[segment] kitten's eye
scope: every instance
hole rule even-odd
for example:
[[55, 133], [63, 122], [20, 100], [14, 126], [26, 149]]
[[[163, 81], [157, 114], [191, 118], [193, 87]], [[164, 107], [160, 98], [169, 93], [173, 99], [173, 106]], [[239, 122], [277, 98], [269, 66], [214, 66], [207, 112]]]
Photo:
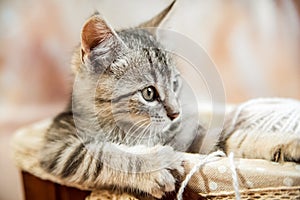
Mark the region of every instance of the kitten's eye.
[[152, 86], [150, 86], [145, 88], [141, 91], [142, 93], [143, 98], [147, 101], [153, 101], [157, 98], [157, 94], [156, 89]]

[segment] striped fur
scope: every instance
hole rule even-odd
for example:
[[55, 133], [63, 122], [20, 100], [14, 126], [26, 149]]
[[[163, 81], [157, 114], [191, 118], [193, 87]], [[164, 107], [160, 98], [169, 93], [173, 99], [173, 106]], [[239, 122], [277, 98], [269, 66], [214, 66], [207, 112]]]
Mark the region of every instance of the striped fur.
[[[95, 15], [83, 26], [81, 45], [74, 54], [72, 70], [75, 76], [72, 97], [69, 107], [62, 113], [57, 116], [48, 131], [44, 140], [44, 147], [41, 153], [40, 164], [46, 171], [67, 181], [83, 185], [92, 189], [107, 187], [122, 189], [150, 194], [155, 197], [160, 198], [167, 192], [175, 190], [176, 174], [183, 175], [183, 163], [184, 159], [182, 151], [195, 151], [201, 142], [200, 134], [204, 133], [205, 129], [197, 123], [189, 123], [198, 116], [194, 108], [187, 116], [183, 115], [180, 99], [180, 78], [171, 57], [161, 46], [153, 35], [145, 30], [137, 29], [128, 29], [116, 32], [109, 26], [101, 16]], [[277, 148], [270, 144], [266, 151], [260, 151], [259, 146], [263, 146], [264, 141], [251, 138], [246, 134], [239, 134], [235, 131], [221, 135], [217, 148], [221, 148], [227, 152], [232, 151], [239, 157], [252, 157], [278, 161], [283, 155], [285, 160], [299, 161], [299, 137], [294, 140], [286, 140], [286, 144]], [[147, 101], [142, 95], [142, 91], [150, 86], [155, 89], [157, 98], [153, 101]], [[281, 151], [288, 148], [289, 154]], [[268, 138], [272, 139], [272, 135], [268, 134]], [[253, 153], [253, 146], [257, 152]]]
[[[183, 159], [181, 155], [173, 144], [176, 144], [176, 134], [180, 132], [182, 117], [179, 99], [180, 87], [179, 76], [171, 57], [161, 46], [152, 33], [139, 29], [126, 29], [115, 33], [100, 15], [95, 15], [83, 26], [81, 46], [75, 51], [73, 61], [73, 68], [75, 76], [71, 102], [66, 111], [57, 116], [46, 135], [40, 161], [41, 165], [46, 171], [67, 181], [93, 188], [109, 187], [144, 192], [160, 199], [165, 192], [174, 191], [176, 179], [173, 173], [178, 175], [183, 174]], [[156, 99], [152, 101], [146, 101], [141, 91], [150, 86], [155, 89]], [[187, 144], [180, 148], [185, 150], [190, 146]]]

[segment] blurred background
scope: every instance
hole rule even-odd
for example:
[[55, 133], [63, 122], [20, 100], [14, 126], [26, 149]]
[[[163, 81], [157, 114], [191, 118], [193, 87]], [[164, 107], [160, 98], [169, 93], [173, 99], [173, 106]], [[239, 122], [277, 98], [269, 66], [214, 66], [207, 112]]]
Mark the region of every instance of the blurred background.
[[[92, 1], [66, 0], [62, 1], [56, 0], [0, 0], [0, 156], [0, 200], [22, 200], [22, 188], [20, 176], [11, 159], [10, 140], [15, 130], [20, 127], [38, 120], [53, 116], [64, 108], [69, 96], [71, 87], [70, 62], [73, 49], [79, 43], [81, 26], [88, 17], [96, 10], [103, 14], [113, 27], [117, 29], [135, 26], [144, 21], [149, 19], [168, 5], [171, 0], [96, 0]], [[222, 1], [218, 0], [205, 1], [193, 0], [186, 1], [178, 0], [176, 7], [164, 25], [167, 28], [173, 29], [189, 37], [203, 47], [216, 65], [224, 84], [227, 103], [239, 103], [251, 98], [260, 97], [286, 97], [300, 99], [300, 1], [294, 0], [267, 0], [263, 1], [239, 0]]]

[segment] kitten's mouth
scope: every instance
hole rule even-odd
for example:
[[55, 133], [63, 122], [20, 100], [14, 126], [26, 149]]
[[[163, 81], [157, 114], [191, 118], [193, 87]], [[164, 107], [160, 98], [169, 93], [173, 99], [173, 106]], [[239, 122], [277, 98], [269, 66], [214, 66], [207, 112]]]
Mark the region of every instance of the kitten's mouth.
[[181, 116], [178, 117], [174, 120], [170, 122], [172, 123], [167, 124], [162, 130], [163, 133], [171, 131], [175, 131], [179, 129], [181, 124]]

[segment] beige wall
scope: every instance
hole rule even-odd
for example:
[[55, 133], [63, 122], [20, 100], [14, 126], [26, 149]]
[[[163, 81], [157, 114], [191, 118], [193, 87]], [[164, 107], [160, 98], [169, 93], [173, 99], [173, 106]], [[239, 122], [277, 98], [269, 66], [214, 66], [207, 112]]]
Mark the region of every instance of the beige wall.
[[[300, 86], [299, 43], [300, 34], [299, 18], [297, 10], [292, 1], [210, 1], [201, 1], [195, 0], [185, 1], [179, 0], [177, 6], [164, 26], [180, 32], [191, 38], [205, 49], [216, 65], [224, 82], [228, 102], [239, 102], [250, 98], [262, 96], [278, 96], [300, 98]], [[68, 83], [70, 58], [73, 47], [78, 43], [81, 25], [88, 16], [95, 10], [99, 10], [113, 26], [118, 28], [132, 27], [158, 12], [170, 2], [166, 1], [119, 1], [115, 0], [91, 1], [87, 3], [80, 1], [39, 1], [35, 0], [25, 1], [2, 1], [0, 18], [1, 22], [0, 40], [1, 44], [0, 55], [0, 103], [41, 103], [58, 101], [66, 99], [70, 89]]]

